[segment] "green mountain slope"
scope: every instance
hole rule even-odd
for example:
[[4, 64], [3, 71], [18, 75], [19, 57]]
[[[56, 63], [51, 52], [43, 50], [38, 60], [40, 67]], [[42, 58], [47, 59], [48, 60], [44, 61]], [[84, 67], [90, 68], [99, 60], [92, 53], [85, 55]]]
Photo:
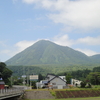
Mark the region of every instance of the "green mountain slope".
[[82, 64], [91, 63], [91, 58], [87, 56], [81, 52], [77, 51], [66, 46], [61, 46], [49, 41], [45, 40], [41, 40], [37, 42], [23, 51], [19, 53], [10, 59], [5, 62], [8, 65], [29, 65], [44, 64], [67, 64], [67, 65]]
[[90, 57], [93, 59], [95, 59], [100, 61], [100, 54], [97, 54]]
[[100, 54], [96, 54], [96, 55], [91, 56], [91, 59], [95, 61], [95, 62], [100, 64]]

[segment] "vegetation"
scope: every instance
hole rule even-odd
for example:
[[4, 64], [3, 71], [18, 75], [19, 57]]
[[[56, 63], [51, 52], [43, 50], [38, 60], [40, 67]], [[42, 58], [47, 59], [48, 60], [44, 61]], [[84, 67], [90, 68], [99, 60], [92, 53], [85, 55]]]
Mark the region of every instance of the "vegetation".
[[36, 82], [34, 81], [31, 82], [32, 88], [32, 89], [36, 89], [37, 87], [36, 86]]
[[10, 85], [11, 85], [9, 77], [10, 78], [12, 74], [12, 71], [7, 68], [6, 69], [6, 64], [2, 62], [0, 62], [0, 70], [1, 76], [3, 79], [5, 83], [5, 84]]
[[23, 78], [21, 77], [15, 76], [11, 76], [12, 85], [22, 85], [23, 83]]
[[66, 77], [67, 83], [68, 84], [70, 84], [70, 81], [72, 77], [70, 73], [67, 73]]
[[[66, 74], [73, 71], [73, 77], [74, 75], [76, 79], [79, 75], [77, 76], [75, 75], [77, 75], [75, 71], [79, 70], [79, 72], [82, 77], [84, 76], [82, 76], [83, 74], [80, 73], [81, 70], [86, 70], [86, 68], [88, 72], [88, 70], [91, 71], [94, 67], [95, 66], [90, 66], [76, 65], [71, 66], [63, 65], [50, 65], [46, 64], [48, 65], [41, 65], [27, 66], [8, 66], [6, 67], [13, 71], [13, 75], [16, 76], [22, 76], [24, 74], [28, 75], [31, 74], [39, 74], [39, 73], [43, 75], [44, 76], [46, 76], [47, 73], [49, 73], [62, 74], [62, 76], [65, 72]], [[86, 73], [83, 75], [85, 76]], [[83, 71], [81, 72], [85, 73]]]
[[87, 82], [88, 80], [91, 84], [95, 85], [99, 85], [100, 83], [100, 72], [93, 72], [89, 73], [89, 75], [87, 77]]
[[[88, 98], [67, 98], [67, 99], [60, 99], [60, 100], [100, 100], [100, 97], [88, 97]], [[55, 99], [45, 99], [45, 100], [55, 100]], [[25, 99], [25, 100], [30, 100], [30, 99]], [[37, 99], [33, 99], [33, 100], [37, 100]], [[44, 100], [44, 99], [41, 99], [41, 100]], [[59, 100], [59, 99], [56, 99], [56, 100]], [[31, 100], [32, 100], [32, 99]]]
[[29, 47], [23, 51], [19, 53], [7, 61], [5, 62], [8, 66], [6, 67], [13, 71], [13, 76], [19, 76], [17, 77], [24, 75], [37, 74], [41, 74], [43, 77], [46, 76], [47, 73], [53, 73], [61, 75], [67, 75], [67, 73], [70, 73], [72, 77], [77, 79], [86, 81], [86, 78], [89, 73], [92, 72], [100, 71], [100, 69], [93, 67], [99, 66], [100, 62], [100, 55], [96, 55], [91, 57], [89, 57], [82, 53], [66, 46], [67, 47], [56, 45], [58, 44], [53, 43], [49, 41], [44, 40], [40, 40], [42, 41], [39, 41], [33, 45]]
[[100, 95], [100, 90], [83, 90], [69, 91], [65, 90], [67, 91], [62, 91], [58, 90], [60, 91], [56, 91], [56, 98], [60, 99], [63, 98], [78, 98], [91, 97], [99, 97]]
[[86, 69], [82, 70], [73, 71], [60, 73], [57, 75], [65, 75], [67, 80], [68, 80], [68, 83], [70, 83], [70, 79], [72, 78], [77, 79], [83, 81], [81, 84], [83, 88], [84, 87], [85, 87], [87, 83], [88, 86], [86, 87], [91, 87], [91, 83], [93, 85], [100, 85], [100, 66], [93, 68], [93, 70]]

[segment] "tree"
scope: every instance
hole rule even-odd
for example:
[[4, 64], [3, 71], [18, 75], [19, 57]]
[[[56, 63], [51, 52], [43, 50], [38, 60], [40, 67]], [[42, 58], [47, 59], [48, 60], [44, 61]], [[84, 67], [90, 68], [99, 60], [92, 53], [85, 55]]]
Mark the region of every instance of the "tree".
[[43, 74], [39, 74], [39, 80], [37, 81], [43, 80], [45, 78], [41, 75]]
[[34, 89], [38, 88], [36, 87], [36, 83], [37, 82], [33, 81], [31, 83], [33, 89]]
[[89, 74], [86, 79], [90, 81], [91, 84], [95, 85], [99, 85], [100, 83], [100, 72], [93, 72], [89, 73]]
[[11, 77], [12, 73], [12, 71], [10, 69], [6, 68], [6, 64], [2, 62], [0, 62], [0, 71], [2, 75], [2, 77], [4, 81], [7, 85], [10, 85], [10, 81], [9, 78]]
[[98, 67], [93, 68], [93, 72], [100, 72], [100, 66]]
[[67, 85], [68, 84], [72, 83], [71, 82], [71, 79], [72, 77], [70, 73], [69, 72], [66, 76]]
[[81, 88], [85, 88], [86, 84], [85, 82], [81, 82]]

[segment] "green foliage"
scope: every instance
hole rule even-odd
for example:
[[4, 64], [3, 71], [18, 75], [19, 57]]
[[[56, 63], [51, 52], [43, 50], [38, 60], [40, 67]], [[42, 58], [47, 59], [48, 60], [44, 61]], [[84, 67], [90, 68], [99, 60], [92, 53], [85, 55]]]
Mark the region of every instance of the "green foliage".
[[100, 72], [100, 66], [93, 68], [93, 72]]
[[33, 89], [34, 89], [38, 88], [36, 87], [36, 83], [37, 82], [33, 81], [31, 83]]
[[12, 85], [22, 85], [23, 84], [22, 81], [23, 83], [23, 78], [17, 76], [13, 76], [11, 77]]
[[45, 79], [43, 78], [45, 77], [41, 75], [43, 74], [39, 74], [39, 78], [38, 81]]
[[86, 69], [82, 70], [72, 71], [71, 74], [73, 77], [74, 78], [81, 80], [86, 80], [84, 79], [88, 76], [87, 75], [92, 71], [88, 69]]
[[68, 84], [72, 83], [71, 82], [71, 79], [72, 77], [70, 73], [67, 73], [66, 77], [67, 83]]
[[87, 83], [87, 88], [92, 88], [92, 85], [89, 83]]
[[89, 81], [90, 81], [91, 84], [95, 85], [99, 85], [100, 83], [100, 72], [93, 72], [89, 73], [89, 74], [86, 79]]
[[85, 82], [81, 82], [81, 88], [85, 88], [86, 84]]
[[10, 78], [12, 74], [12, 71], [7, 68], [6, 69], [6, 64], [2, 62], [0, 62], [0, 71], [2, 76], [1, 76], [6, 84], [9, 85], [10, 83], [9, 77]]
[[[93, 68], [93, 66], [73, 65], [73, 66], [67, 66], [67, 65], [57, 65], [57, 64], [52, 64], [52, 65], [46, 64], [46, 65], [34, 65], [34, 66], [7, 66], [7, 68], [8, 68], [13, 71], [13, 76], [22, 76], [23, 74], [30, 75], [30, 74], [41, 74], [43, 77], [46, 76], [47, 73], [54, 73], [54, 74], [64, 75], [65, 72], [65, 77], [67, 73], [69, 73], [69, 72], [72, 73], [73, 70], [73, 74], [71, 74], [74, 78], [77, 78], [77, 80], [79, 75], [81, 75], [82, 77], [81, 78], [83, 77], [82, 75], [86, 76], [86, 74], [85, 71], [83, 72], [83, 71], [81, 71], [81, 70], [86, 70], [87, 71], [87, 68], [92, 69]], [[76, 73], [77, 70], [80, 70], [78, 72], [81, 71], [81, 73], [77, 75]], [[81, 75], [81, 73], [84, 73]], [[91, 70], [89, 70], [90, 72]], [[75, 71], [75, 72], [74, 72]]]

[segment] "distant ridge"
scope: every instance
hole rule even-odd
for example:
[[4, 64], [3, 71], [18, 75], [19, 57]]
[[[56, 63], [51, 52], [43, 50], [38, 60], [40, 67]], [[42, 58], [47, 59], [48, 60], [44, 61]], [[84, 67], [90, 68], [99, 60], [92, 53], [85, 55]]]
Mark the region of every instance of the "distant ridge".
[[54, 43], [50, 41], [46, 40], [41, 40], [37, 42], [31, 46], [27, 48], [21, 52], [17, 54], [13, 57], [5, 62], [8, 65], [35, 65], [40, 64], [38, 65], [43, 64], [66, 64], [68, 65], [73, 64], [71, 65], [78, 64], [85, 64], [94, 63], [94, 57], [89, 57], [83, 53], [75, 50], [69, 47], [65, 46], [61, 46]]

